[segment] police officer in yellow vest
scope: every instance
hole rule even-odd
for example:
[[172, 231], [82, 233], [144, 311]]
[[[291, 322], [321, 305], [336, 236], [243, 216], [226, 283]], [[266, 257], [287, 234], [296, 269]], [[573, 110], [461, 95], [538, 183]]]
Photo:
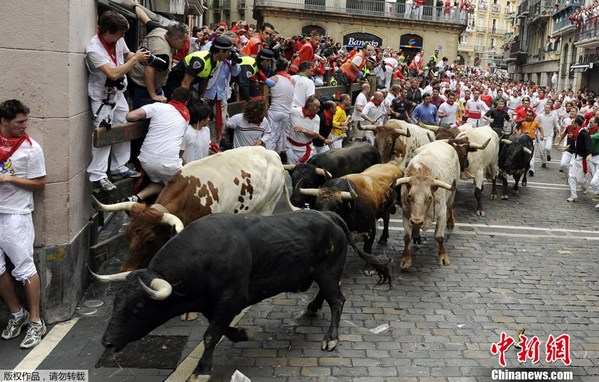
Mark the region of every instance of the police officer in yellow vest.
[[268, 49], [261, 49], [256, 58], [249, 56], [242, 56], [240, 65], [241, 69], [238, 79], [240, 100], [247, 100], [259, 98], [261, 97], [259, 83], [263, 82], [270, 87], [273, 87], [275, 83], [267, 77], [271, 76], [272, 61], [275, 53]]
[[166, 84], [164, 88], [165, 94], [170, 100], [170, 95], [174, 89], [180, 86], [190, 90], [192, 85], [198, 84], [198, 89], [199, 97], [202, 97], [209, 81], [214, 74], [220, 63], [230, 57], [233, 45], [229, 39], [222, 37], [218, 37], [213, 42], [209, 51], [198, 51], [190, 53], [173, 67], [170, 73]]

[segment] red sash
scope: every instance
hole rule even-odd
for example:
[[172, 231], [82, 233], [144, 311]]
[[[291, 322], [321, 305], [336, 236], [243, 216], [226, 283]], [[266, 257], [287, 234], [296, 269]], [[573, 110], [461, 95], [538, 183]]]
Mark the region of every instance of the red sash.
[[311, 145], [311, 141], [306, 143], [300, 143], [288, 137], [288, 140], [292, 145], [300, 147], [306, 147], [306, 151], [304, 155], [298, 159], [298, 163], [305, 163], [310, 157], [312, 148]]
[[28, 135], [25, 132], [22, 137], [16, 138], [6, 138], [0, 134], [0, 163], [4, 162], [11, 157], [14, 152], [20, 147], [22, 143], [27, 140], [31, 146], [32, 143]]
[[481, 117], [481, 112], [477, 111], [472, 111], [468, 110], [467, 113], [468, 113], [468, 117], [474, 119], [480, 119]]

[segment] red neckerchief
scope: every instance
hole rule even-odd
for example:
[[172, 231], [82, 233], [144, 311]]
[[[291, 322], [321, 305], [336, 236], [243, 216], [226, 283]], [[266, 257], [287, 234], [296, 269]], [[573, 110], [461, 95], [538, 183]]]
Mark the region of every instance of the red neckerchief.
[[377, 102], [373, 96], [370, 100], [370, 102], [371, 102], [377, 107], [379, 107], [381, 103], [382, 102]]
[[0, 132], [0, 163], [4, 162], [11, 157], [14, 152], [20, 147], [22, 143], [26, 140], [32, 145], [32, 143], [28, 135], [25, 132], [22, 137], [14, 138], [5, 138]]
[[313, 119], [316, 115], [316, 114], [311, 116], [307, 114], [306, 115], [306, 111], [305, 107], [302, 107], [302, 112], [304, 117], [306, 118]]
[[167, 103], [169, 104], [176, 108], [182, 116], [188, 123], [190, 119], [190, 114], [188, 109], [184, 103], [180, 101], [172, 100]]
[[289, 73], [285, 71], [280, 71], [276, 73], [278, 74], [276, 75], [279, 75], [286, 78], [290, 80], [291, 78], [291, 77]]
[[116, 43], [108, 43], [100, 33], [99, 31], [97, 35], [100, 41], [116, 66], [117, 65], [116, 49]]

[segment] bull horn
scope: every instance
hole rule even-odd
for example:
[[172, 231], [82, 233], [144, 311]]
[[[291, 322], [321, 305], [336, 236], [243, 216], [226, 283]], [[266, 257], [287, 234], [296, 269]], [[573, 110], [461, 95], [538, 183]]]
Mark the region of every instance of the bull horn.
[[373, 125], [358, 125], [360, 130], [368, 130], [375, 131], [377, 126]]
[[503, 138], [505, 139], [501, 139], [501, 142], [505, 144], [508, 144], [509, 145], [513, 143], [511, 140], [507, 139]]
[[410, 183], [411, 179], [411, 177], [403, 177], [398, 179], [394, 182], [395, 186], [395, 187], [399, 186], [403, 184], [407, 184]]
[[92, 205], [98, 210], [104, 212], [128, 211], [130, 211], [132, 207], [139, 203], [131, 202], [124, 202], [106, 205], [97, 200], [93, 195], [92, 198]]
[[332, 177], [331, 173], [326, 170], [322, 168], [316, 168], [315, 171], [316, 174], [319, 175], [324, 176], [327, 180], [332, 178]]
[[172, 292], [172, 288], [171, 284], [167, 281], [159, 278], [154, 278], [151, 282], [149, 287], [145, 285], [141, 278], [138, 278], [138, 280], [144, 290], [149, 297], [155, 300], [163, 300], [167, 298]]
[[433, 131], [435, 133], [437, 133], [440, 127], [435, 125], [431, 125], [425, 124], [421, 122], [419, 122], [419, 126], [425, 129]]
[[341, 199], [347, 201], [354, 200], [354, 197], [353, 197], [351, 192], [345, 191], [341, 191], [340, 194]]
[[294, 170], [296, 165], [294, 164], [287, 164], [283, 165], [283, 168], [288, 171], [292, 171]]
[[465, 132], [461, 132], [457, 134], [455, 138], [456, 139], [460, 139], [466, 137], [467, 137], [467, 133]]
[[530, 155], [532, 154], [532, 152], [529, 148], [525, 147], [523, 147], [523, 151]]
[[299, 191], [301, 195], [308, 196], [313, 196], [317, 197], [319, 195], [320, 191], [320, 189], [316, 188], [300, 188]]
[[100, 275], [95, 273], [89, 269], [89, 271], [95, 279], [104, 283], [115, 282], [120, 282], [125, 281], [127, 276], [131, 273], [131, 271], [116, 273], [117, 274], [104, 275]]
[[164, 213], [161, 222], [163, 224], [174, 226], [176, 233], [180, 233], [184, 228], [184, 225], [180, 219], [176, 216], [172, 214], [168, 213]]
[[453, 187], [447, 183], [439, 180], [434, 180], [433, 182], [433, 186], [440, 187], [451, 191], [452, 189], [453, 191]]
[[407, 128], [405, 128], [405, 132], [403, 128], [396, 128], [395, 131], [400, 135], [404, 136], [408, 138], [411, 137], [411, 134], [409, 129]]
[[490, 142], [491, 138], [490, 138], [482, 145], [475, 143], [471, 142], [469, 143], [469, 147], [473, 149], [484, 150]]

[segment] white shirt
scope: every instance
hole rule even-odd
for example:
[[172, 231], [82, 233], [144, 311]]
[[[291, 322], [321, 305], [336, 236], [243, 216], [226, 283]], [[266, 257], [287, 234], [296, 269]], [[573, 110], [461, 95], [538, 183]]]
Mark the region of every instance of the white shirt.
[[189, 125], [188, 125], [185, 131], [182, 141], [180, 150], [184, 152], [182, 156], [185, 163], [187, 163], [204, 158], [209, 155], [210, 139], [210, 132], [209, 127], [205, 126], [198, 130]]
[[295, 94], [295, 86], [290, 79], [280, 75], [276, 75], [277, 79], [276, 85], [270, 89], [271, 99], [271, 103], [269, 107], [269, 111], [278, 112], [289, 113], [291, 109]]
[[517, 97], [511, 96], [510, 96], [508, 100], [507, 107], [511, 110], [513, 110], [522, 103], [522, 97], [518, 96]]
[[381, 125], [385, 122], [382, 117], [385, 113], [386, 108], [383, 101], [378, 107], [372, 102], [368, 102], [362, 112], [362, 114], [367, 115], [371, 119], [375, 121], [374, 124], [377, 125]]
[[175, 107], [169, 104], [157, 102], [158, 103], [149, 104], [142, 107], [146, 114], [146, 118], [150, 118], [149, 128], [140, 151], [140, 158], [150, 159], [159, 158], [163, 159], [165, 164], [169, 164], [179, 160], [179, 153], [184, 133], [188, 125], [186, 121]]
[[[35, 179], [46, 175], [44, 154], [41, 147], [37, 142], [30, 138], [31, 145], [26, 139], [21, 145], [4, 163], [0, 162], [0, 171], [9, 175], [16, 176], [28, 179]], [[33, 192], [24, 189], [8, 183], [0, 183], [0, 213], [11, 214], [27, 214], [34, 210]]]
[[268, 142], [271, 136], [271, 129], [267, 118], [264, 118], [262, 122], [258, 125], [254, 123], [250, 123], [244, 118], [242, 113], [239, 113], [228, 119], [226, 123], [226, 128], [233, 129], [235, 130], [233, 144], [235, 148], [246, 146], [254, 146], [257, 141], [262, 141], [268, 148]]
[[313, 81], [307, 77], [303, 75], [294, 75], [290, 78], [294, 79], [295, 83], [293, 102], [293, 107], [304, 107], [307, 99], [311, 96], [315, 94], [315, 85]]
[[438, 113], [444, 113], [448, 115], [444, 117], [440, 117], [440, 123], [447, 124], [452, 124], [456, 122], [456, 114], [460, 107], [458, 103], [454, 101], [453, 105], [450, 105], [446, 102], [445, 102], [441, 104], [439, 108]]
[[[114, 67], [125, 63], [125, 56], [130, 52], [123, 38], [119, 39], [116, 44], [116, 55], [117, 65], [113, 62], [109, 54], [100, 41], [96, 34], [91, 40], [86, 47], [85, 63], [89, 72], [88, 83], [88, 94], [92, 99], [97, 101], [102, 100], [106, 97], [106, 89], [105, 85], [107, 76], [99, 70], [99, 67], [109, 64]], [[127, 81], [126, 76], [123, 76], [125, 87], [126, 89]]]
[[352, 120], [357, 121], [361, 121], [364, 119], [360, 116], [362, 112], [357, 111], [356, 105], [362, 105], [362, 107], [365, 107], [368, 102], [368, 100], [366, 96], [363, 92], [360, 92], [355, 101], [355, 102], [352, 115]]
[[[304, 117], [302, 108], [294, 107], [291, 109], [290, 120], [290, 126], [289, 130], [288, 137], [294, 141], [300, 143], [307, 143], [312, 141], [312, 138], [300, 132], [295, 132], [294, 128], [298, 126], [305, 128], [306, 130], [310, 130], [315, 132], [319, 132], [320, 124], [320, 117], [317, 115], [312, 119]], [[288, 142], [287, 143], [287, 147], [296, 147]]]

